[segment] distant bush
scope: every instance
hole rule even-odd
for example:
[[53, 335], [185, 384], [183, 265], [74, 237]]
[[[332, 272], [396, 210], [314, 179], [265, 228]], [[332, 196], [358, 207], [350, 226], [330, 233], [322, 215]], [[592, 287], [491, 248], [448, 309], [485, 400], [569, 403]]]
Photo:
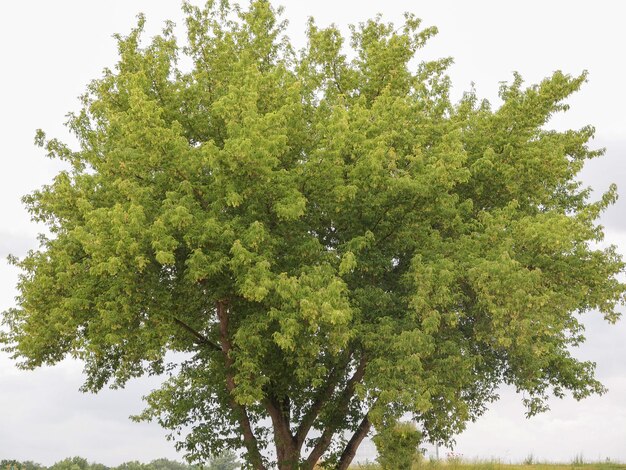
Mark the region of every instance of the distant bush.
[[150, 470], [187, 470], [200, 469], [200, 467], [196, 465], [189, 465], [181, 463], [177, 461], [162, 458], [160, 459], [154, 460], [149, 463]]
[[67, 458], [56, 463], [51, 466], [48, 470], [105, 470], [108, 468], [101, 464], [91, 464], [85, 459], [81, 457], [76, 456], [76, 457]]
[[123, 463], [116, 467], [111, 467], [98, 463], [89, 463], [86, 458], [78, 457], [72, 457], [64, 459], [55, 463], [49, 467], [30, 461], [21, 461], [8, 459], [0, 460], [0, 470], [203, 470], [236, 470], [240, 468], [240, 464], [235, 454], [231, 452], [226, 452], [212, 459], [206, 466], [190, 465], [176, 461], [163, 458], [154, 460], [149, 463], [144, 463], [137, 461], [131, 461]]
[[39, 464], [32, 461], [26, 461], [20, 462], [16, 460], [9, 460], [5, 459], [0, 461], [0, 470], [42, 470], [46, 468]]
[[209, 470], [235, 470], [240, 468], [240, 464], [237, 459], [235, 454], [231, 452], [225, 452], [211, 461], [209, 468]]

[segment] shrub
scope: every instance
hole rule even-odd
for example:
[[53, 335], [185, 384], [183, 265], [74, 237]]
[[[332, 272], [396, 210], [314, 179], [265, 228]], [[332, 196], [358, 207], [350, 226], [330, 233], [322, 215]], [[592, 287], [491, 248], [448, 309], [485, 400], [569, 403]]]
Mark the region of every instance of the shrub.
[[379, 454], [377, 459], [384, 470], [389, 470], [410, 469], [413, 463], [418, 458], [418, 448], [422, 435], [417, 429], [413, 423], [396, 423], [394, 426], [381, 430], [373, 439]]

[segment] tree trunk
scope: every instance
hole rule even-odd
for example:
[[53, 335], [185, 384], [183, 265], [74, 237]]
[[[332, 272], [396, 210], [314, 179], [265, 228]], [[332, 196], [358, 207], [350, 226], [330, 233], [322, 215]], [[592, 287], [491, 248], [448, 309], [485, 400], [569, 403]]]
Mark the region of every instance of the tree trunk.
[[276, 444], [278, 460], [278, 470], [301, 470], [299, 462], [300, 455], [297, 452], [293, 446], [284, 446], [277, 442]]
[[224, 357], [226, 372], [226, 387], [230, 395], [229, 399], [231, 407], [235, 413], [242, 429], [243, 434], [244, 444], [248, 452], [249, 459], [255, 470], [266, 470], [263, 461], [258, 445], [257, 440], [253, 432], [246, 408], [235, 401], [233, 394], [235, 388], [235, 384], [233, 372], [233, 361], [229, 354], [232, 348], [229, 337], [228, 328], [229, 319], [227, 307], [223, 301], [218, 301], [216, 305], [217, 314], [220, 326], [220, 346]]
[[371, 427], [371, 423], [367, 415], [366, 415], [350, 440], [347, 444], [340, 458], [337, 468], [337, 470], [347, 470], [351, 463], [361, 442], [367, 435]]
[[263, 403], [271, 418], [273, 427], [278, 467], [279, 470], [300, 470], [299, 463], [300, 455], [296, 439], [291, 432], [289, 418], [290, 413], [285, 408], [285, 403], [282, 403], [273, 396], [270, 395]]

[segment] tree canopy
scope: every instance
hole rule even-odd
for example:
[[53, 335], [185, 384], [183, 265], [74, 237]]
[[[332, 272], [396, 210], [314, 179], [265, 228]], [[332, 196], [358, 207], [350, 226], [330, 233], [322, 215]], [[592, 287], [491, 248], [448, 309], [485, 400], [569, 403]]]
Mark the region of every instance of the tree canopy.
[[[225, 450], [242, 451], [248, 468], [311, 469], [320, 458], [336, 469], [346, 469], [363, 439], [371, 432], [392, 429], [403, 416], [411, 415], [425, 440], [445, 443], [483, 412], [503, 382], [522, 392], [530, 415], [545, 409], [548, 396], [570, 392], [578, 399], [603, 391], [591, 363], [576, 359], [570, 351], [584, 340], [580, 314], [595, 310], [613, 323], [626, 288], [616, 277], [625, 267], [614, 247], [601, 248], [603, 233], [597, 217], [618, 197], [614, 186], [597, 201], [576, 178], [585, 161], [603, 153], [589, 148], [593, 127], [557, 132], [545, 126], [554, 113], [568, 109], [564, 100], [581, 87], [587, 77], [557, 73], [527, 88], [518, 74], [500, 89], [501, 106], [494, 108], [471, 91], [455, 104], [450, 98], [449, 59], [421, 61], [420, 49], [436, 31], [409, 13], [400, 27], [376, 18], [352, 27], [348, 45], [336, 26], [322, 28], [309, 20], [306, 46], [297, 52], [285, 36], [280, 13], [268, 1], [252, 0], [247, 8], [209, 0], [204, 8], [185, 3], [187, 41], [179, 47], [172, 23], [146, 44], [142, 44], [143, 16], [128, 36], [118, 36], [119, 63], [89, 85], [80, 110], [70, 116], [68, 126], [80, 142], [76, 149], [39, 131], [35, 142], [69, 165], [51, 183], [23, 198], [33, 219], [49, 227], [40, 247], [14, 263], [21, 268], [17, 306], [2, 316], [7, 329], [1, 340], [24, 369], [55, 363], [69, 356], [85, 361], [85, 390], [96, 391], [107, 385], [120, 386], [143, 374], [170, 374], [161, 387], [147, 396], [147, 408], [137, 419], [157, 419], [191, 460], [202, 461]], [[184, 354], [182, 362], [170, 361], [172, 351]]]

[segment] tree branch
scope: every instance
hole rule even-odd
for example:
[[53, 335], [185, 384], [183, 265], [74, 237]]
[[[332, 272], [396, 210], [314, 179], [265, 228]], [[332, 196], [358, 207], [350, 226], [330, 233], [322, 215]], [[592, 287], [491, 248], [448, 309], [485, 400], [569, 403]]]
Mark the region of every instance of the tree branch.
[[337, 69], [337, 65], [335, 60], [332, 61], [332, 67], [331, 65], [334, 81], [337, 89], [341, 95], [345, 94], [340, 84], [339, 75]]
[[226, 374], [226, 387], [229, 393], [229, 399], [231, 407], [235, 413], [243, 432], [244, 443], [248, 452], [250, 462], [253, 466], [255, 470], [266, 470], [258, 445], [258, 441], [254, 435], [250, 421], [245, 407], [237, 402], [234, 396], [235, 385], [233, 369], [233, 359], [229, 356], [232, 348], [228, 334], [228, 310], [224, 301], [216, 301], [216, 307], [220, 330], [220, 340], [221, 348], [224, 358]]
[[210, 346], [213, 350], [218, 351], [222, 351], [222, 348], [218, 345], [210, 340], [205, 336], [200, 333], [178, 318], [174, 317], [175, 323], [179, 325], [194, 337], [197, 344], [205, 345]]
[[[337, 407], [337, 414], [344, 415], [348, 408], [355, 391], [356, 384], [360, 382], [364, 375], [367, 362], [365, 354], [363, 354], [358, 365], [356, 370], [347, 382], [346, 386], [338, 400]], [[337, 432], [337, 426], [328, 425], [324, 431], [309, 455], [306, 461], [307, 465], [313, 466], [327, 450], [331, 443], [333, 435]]]
[[312, 426], [324, 405], [325, 405], [332, 396], [346, 366], [349, 364], [349, 355], [346, 363], [334, 368], [332, 370], [325, 388], [321, 390], [319, 394], [313, 402], [308, 410], [303, 417], [296, 432], [295, 438], [297, 448], [300, 450]]
[[347, 444], [342, 454], [338, 463], [337, 470], [347, 470], [351, 463], [356, 453], [356, 451], [362, 441], [368, 435], [371, 425], [368, 415], [366, 415], [361, 422], [353, 435]]

